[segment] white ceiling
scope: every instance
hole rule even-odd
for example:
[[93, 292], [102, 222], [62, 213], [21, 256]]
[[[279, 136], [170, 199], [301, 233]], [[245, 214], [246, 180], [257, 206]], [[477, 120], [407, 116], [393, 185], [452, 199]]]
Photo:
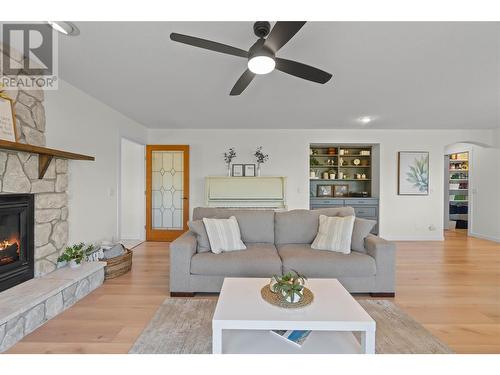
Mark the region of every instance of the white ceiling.
[[256, 41], [250, 22], [78, 22], [81, 33], [78, 37], [59, 37], [60, 75], [65, 80], [140, 123], [150, 128], [286, 128], [291, 129], [360, 128], [357, 118], [361, 116], [374, 116], [371, 128], [499, 128], [499, 106], [500, 100], [499, 23], [463, 23], [309, 22], [277, 55], [309, 64], [333, 73], [333, 79], [325, 85], [313, 83], [276, 71], [264, 76], [257, 76], [241, 96], [231, 97], [229, 91], [246, 67], [247, 60], [172, 42], [168, 36], [173, 31], [213, 40], [246, 49]]

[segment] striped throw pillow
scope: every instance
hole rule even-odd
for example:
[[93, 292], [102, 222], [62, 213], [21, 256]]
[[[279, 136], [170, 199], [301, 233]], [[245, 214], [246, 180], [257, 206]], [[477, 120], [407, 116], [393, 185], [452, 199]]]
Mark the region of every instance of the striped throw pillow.
[[203, 218], [203, 220], [210, 244], [211, 251], [216, 254], [226, 251], [244, 250], [246, 247], [242, 241], [239, 226], [235, 216], [231, 216], [229, 219], [225, 219]]
[[326, 250], [349, 254], [351, 251], [351, 241], [355, 218], [354, 216], [338, 217], [328, 217], [324, 215], [319, 215], [319, 229], [316, 237], [311, 246], [312, 249], [321, 250]]

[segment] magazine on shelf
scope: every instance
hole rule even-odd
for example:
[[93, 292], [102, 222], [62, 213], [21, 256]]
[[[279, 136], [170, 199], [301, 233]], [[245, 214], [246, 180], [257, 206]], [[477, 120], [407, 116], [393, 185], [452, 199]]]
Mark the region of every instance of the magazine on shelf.
[[287, 341], [292, 343], [300, 347], [302, 347], [302, 346], [311, 332], [310, 330], [272, 330], [273, 333]]

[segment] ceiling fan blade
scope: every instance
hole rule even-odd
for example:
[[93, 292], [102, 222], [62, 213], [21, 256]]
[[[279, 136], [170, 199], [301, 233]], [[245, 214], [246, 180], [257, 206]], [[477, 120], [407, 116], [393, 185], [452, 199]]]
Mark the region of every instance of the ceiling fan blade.
[[327, 82], [332, 78], [332, 74], [314, 67], [305, 64], [290, 60], [278, 58], [275, 58], [276, 62], [276, 69], [294, 76], [311, 81], [323, 84]]
[[281, 22], [277, 21], [269, 35], [265, 41], [264, 46], [269, 48], [275, 53], [287, 43], [303, 26], [307, 22], [303, 21], [291, 21]]
[[243, 73], [235, 84], [230, 93], [231, 97], [232, 96], [240, 95], [243, 92], [253, 79], [256, 75], [248, 69], [246, 69], [244, 73]]
[[242, 49], [234, 47], [220, 43], [208, 40], [177, 33], [170, 33], [170, 40], [174, 41], [205, 49], [236, 56], [246, 58], [248, 57], [248, 52]]

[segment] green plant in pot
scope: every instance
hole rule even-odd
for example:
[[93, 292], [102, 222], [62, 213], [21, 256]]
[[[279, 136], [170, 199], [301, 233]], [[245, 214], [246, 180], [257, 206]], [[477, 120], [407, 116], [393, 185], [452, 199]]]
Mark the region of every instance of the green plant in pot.
[[282, 276], [276, 274], [271, 281], [271, 290], [276, 293], [288, 303], [297, 303], [301, 301], [303, 297], [303, 293], [305, 281], [307, 278], [295, 271], [292, 271], [287, 273]]
[[65, 262], [69, 263], [71, 268], [76, 268], [80, 267], [86, 255], [85, 243], [82, 243], [68, 247], [67, 246], [65, 250], [58, 259], [58, 262], [64, 263]]

